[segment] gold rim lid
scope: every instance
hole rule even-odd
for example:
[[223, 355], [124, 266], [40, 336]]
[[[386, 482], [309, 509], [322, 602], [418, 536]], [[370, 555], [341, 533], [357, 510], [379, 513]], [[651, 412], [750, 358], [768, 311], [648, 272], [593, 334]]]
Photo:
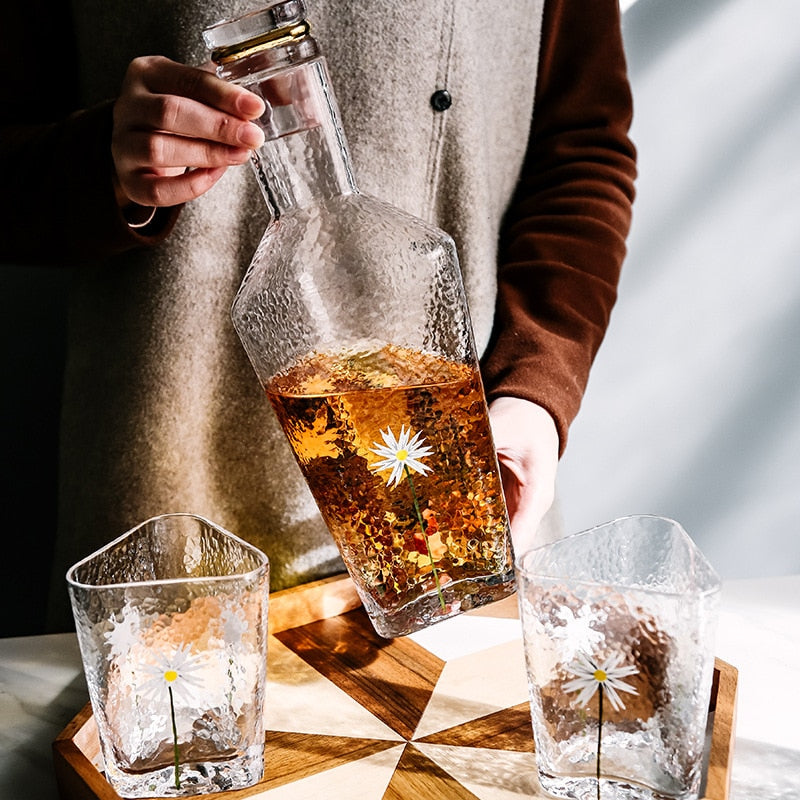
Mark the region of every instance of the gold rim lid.
[[261, 9], [230, 20], [222, 21], [211, 26], [203, 32], [204, 43], [212, 53], [212, 60], [219, 65], [267, 48], [280, 46], [302, 38], [308, 34], [309, 28], [306, 18], [306, 6], [304, 0], [278, 0]]

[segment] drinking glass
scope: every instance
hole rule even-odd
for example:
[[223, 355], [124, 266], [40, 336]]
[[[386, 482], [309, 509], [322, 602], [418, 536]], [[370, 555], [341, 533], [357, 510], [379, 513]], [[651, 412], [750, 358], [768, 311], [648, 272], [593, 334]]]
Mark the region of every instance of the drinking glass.
[[517, 561], [518, 588], [539, 776], [543, 788], [553, 796], [586, 800], [687, 800], [698, 797], [714, 663], [714, 638], [720, 590], [719, 578], [679, 523], [658, 516], [638, 515], [619, 519], [521, 554]]
[[90, 698], [104, 758], [106, 779], [120, 796], [131, 798], [193, 795], [251, 786], [262, 778], [264, 744], [263, 707], [265, 690], [269, 565], [264, 553], [199, 515], [179, 513], [157, 516], [143, 523], [68, 569], [67, 580]]

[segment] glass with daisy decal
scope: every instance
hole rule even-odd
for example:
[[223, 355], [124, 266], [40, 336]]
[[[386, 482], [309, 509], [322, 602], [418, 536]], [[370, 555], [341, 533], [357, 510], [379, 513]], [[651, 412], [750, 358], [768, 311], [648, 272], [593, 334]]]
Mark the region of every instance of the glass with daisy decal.
[[523, 553], [517, 560], [520, 605], [539, 778], [543, 788], [553, 796], [581, 800], [693, 800], [699, 796], [714, 665], [714, 640], [721, 584], [715, 572], [679, 523], [661, 517], [635, 514]]
[[207, 28], [203, 33], [219, 75], [262, 96], [267, 110], [259, 121], [266, 138], [251, 160], [271, 218], [232, 306], [232, 321], [377, 632], [386, 637], [403, 635], [510, 594], [515, 588], [509, 527], [463, 283], [454, 241], [438, 228], [358, 190], [325, 59], [310, 32], [301, 0], [283, 0], [257, 12]]
[[67, 581], [92, 708], [100, 740], [106, 778], [119, 796], [129, 798], [185, 796], [249, 787], [262, 779], [264, 764], [264, 705], [266, 674], [269, 565], [265, 554], [204, 518], [190, 514], [167, 514], [148, 520], [70, 568]]

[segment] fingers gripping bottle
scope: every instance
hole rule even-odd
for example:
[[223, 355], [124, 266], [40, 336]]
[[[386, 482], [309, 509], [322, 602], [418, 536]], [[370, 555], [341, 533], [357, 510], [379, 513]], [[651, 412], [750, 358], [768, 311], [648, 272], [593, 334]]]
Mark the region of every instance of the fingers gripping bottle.
[[220, 76], [260, 95], [267, 107], [259, 122], [267, 138], [251, 160], [271, 218], [232, 306], [233, 323], [378, 634], [398, 637], [507, 595], [514, 591], [513, 560], [508, 521], [463, 284], [453, 240], [442, 231], [358, 190], [325, 61], [310, 31], [302, 0], [282, 0], [254, 13], [210, 27], [203, 33]]

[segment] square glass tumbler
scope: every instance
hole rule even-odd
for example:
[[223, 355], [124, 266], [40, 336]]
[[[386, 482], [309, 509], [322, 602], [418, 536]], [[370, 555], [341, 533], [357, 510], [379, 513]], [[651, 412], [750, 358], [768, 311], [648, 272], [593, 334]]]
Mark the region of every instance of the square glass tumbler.
[[193, 795], [246, 787], [258, 782], [263, 774], [264, 733], [263, 708], [265, 694], [269, 571], [268, 559], [261, 551], [200, 516], [179, 513], [153, 517], [68, 569], [67, 581], [85, 673], [109, 783], [120, 796], [131, 798]]
[[714, 639], [720, 590], [719, 578], [681, 526], [665, 518], [640, 515], [622, 518], [527, 552], [517, 559], [518, 587], [538, 769], [542, 787], [555, 797], [595, 800], [687, 800], [699, 796], [714, 660]]

